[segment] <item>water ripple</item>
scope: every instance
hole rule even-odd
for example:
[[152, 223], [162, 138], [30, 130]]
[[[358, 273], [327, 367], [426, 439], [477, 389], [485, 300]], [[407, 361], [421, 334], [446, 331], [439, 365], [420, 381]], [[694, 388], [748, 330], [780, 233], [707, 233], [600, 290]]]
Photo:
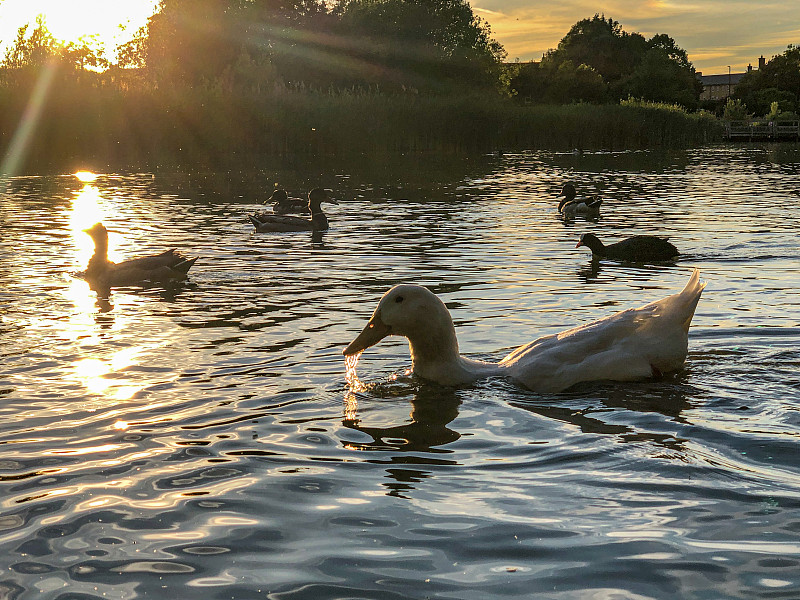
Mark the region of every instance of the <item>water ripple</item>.
[[[190, 587], [210, 598], [484, 598], [493, 597], [790, 598], [800, 596], [800, 473], [797, 467], [800, 319], [798, 213], [784, 201], [800, 171], [797, 145], [774, 147], [714, 147], [679, 153], [527, 153], [453, 161], [400, 159], [392, 165], [320, 165], [253, 174], [103, 174], [87, 185], [70, 176], [13, 178], [2, 200], [0, 250], [0, 545], [4, 559], [0, 598], [183, 597]], [[393, 338], [364, 353], [358, 367], [363, 389], [347, 390], [341, 350], [364, 325], [385, 289], [401, 281], [423, 283], [440, 295], [452, 312], [464, 354], [494, 361], [523, 342], [674, 292], [696, 265], [709, 283], [694, 319], [686, 370], [657, 382], [583, 384], [558, 395], [536, 394], [498, 377], [462, 388], [443, 388], [404, 375], [410, 364], [406, 342]], [[119, 259], [175, 246], [200, 257], [187, 283], [169, 288], [125, 288], [100, 297], [73, 275], [85, 267], [92, 250], [80, 227], [101, 219], [110, 227], [113, 254]], [[341, 202], [330, 209], [331, 230], [319, 236], [255, 234], [245, 220], [276, 182], [298, 195], [320, 184]], [[611, 241], [639, 232], [668, 236], [685, 255], [673, 265], [635, 265], [593, 260], [574, 244], [584, 230]], [[566, 179], [605, 198], [601, 218], [564, 223], [556, 215], [557, 192]]]

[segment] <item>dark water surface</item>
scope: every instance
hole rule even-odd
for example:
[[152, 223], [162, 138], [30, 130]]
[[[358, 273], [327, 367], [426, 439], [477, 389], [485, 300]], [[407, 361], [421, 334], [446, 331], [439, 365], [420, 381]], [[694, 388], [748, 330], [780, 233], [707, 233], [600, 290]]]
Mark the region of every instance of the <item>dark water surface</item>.
[[[800, 210], [800, 147], [784, 147], [710, 148], [668, 156], [639, 153], [568, 155], [536, 153], [439, 164], [432, 161], [373, 162], [347, 167], [324, 165], [247, 175], [104, 174], [86, 183], [71, 175], [11, 179], [2, 195], [0, 257], [0, 598], [380, 599], [591, 598], [800, 598]], [[558, 395], [539, 395], [497, 378], [454, 390], [404, 377], [410, 362], [405, 341], [392, 337], [364, 353], [357, 369], [367, 391], [348, 391], [341, 349], [361, 330], [383, 292], [397, 282], [419, 282], [438, 292], [452, 310], [464, 354], [498, 360], [510, 349], [538, 337], [679, 291], [696, 265], [708, 283], [693, 323], [686, 371], [665, 380], [626, 384], [588, 384]], [[181, 289], [118, 289], [102, 300], [72, 275], [86, 265], [92, 249], [82, 229], [101, 218], [112, 231], [112, 256], [120, 259], [175, 246], [201, 257]], [[308, 234], [254, 234], [245, 219], [277, 181], [296, 194], [323, 185], [342, 203], [328, 210], [333, 229], [317, 239]], [[666, 234], [687, 256], [674, 265], [639, 266], [591, 262], [586, 248], [573, 248], [583, 230], [610, 241], [636, 233]], [[555, 214], [556, 192], [567, 179], [606, 198], [600, 221], [563, 224]]]

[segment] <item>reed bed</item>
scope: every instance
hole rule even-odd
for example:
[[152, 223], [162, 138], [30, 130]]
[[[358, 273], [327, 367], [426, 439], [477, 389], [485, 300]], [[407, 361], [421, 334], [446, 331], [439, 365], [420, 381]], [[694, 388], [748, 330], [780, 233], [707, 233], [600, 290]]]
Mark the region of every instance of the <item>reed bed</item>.
[[[76, 163], [118, 167], [156, 167], [174, 165], [222, 168], [247, 162], [251, 156], [324, 155], [390, 153], [441, 153], [452, 154], [541, 149], [615, 150], [698, 146], [721, 139], [721, 125], [713, 116], [701, 113], [687, 113], [674, 107], [629, 101], [618, 105], [523, 105], [506, 98], [483, 95], [424, 96], [410, 94], [390, 95], [372, 91], [349, 90], [329, 92], [276, 88], [266, 92], [235, 94], [213, 89], [182, 91], [136, 88], [126, 90], [112, 87], [73, 88], [51, 94], [42, 110], [25, 151], [27, 172], [67, 168]], [[0, 138], [6, 152], [26, 106], [24, 95], [0, 94]]]

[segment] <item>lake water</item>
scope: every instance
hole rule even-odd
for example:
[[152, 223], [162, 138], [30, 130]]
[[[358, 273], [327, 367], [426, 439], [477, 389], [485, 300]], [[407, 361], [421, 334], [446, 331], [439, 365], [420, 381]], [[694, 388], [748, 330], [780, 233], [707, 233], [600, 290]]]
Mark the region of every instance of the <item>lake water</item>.
[[[93, 181], [71, 175], [13, 178], [2, 193], [0, 254], [0, 598], [407, 599], [487, 599], [799, 598], [800, 590], [800, 145], [707, 148], [678, 153], [520, 154], [447, 161], [399, 159], [344, 166], [330, 162], [286, 166], [253, 174], [101, 174]], [[362, 354], [357, 373], [368, 389], [354, 393], [346, 386], [342, 349], [362, 329], [383, 292], [397, 282], [421, 282], [440, 295], [452, 311], [463, 353], [492, 360], [530, 340], [681, 290], [695, 266], [708, 284], [693, 320], [686, 370], [663, 380], [626, 384], [592, 383], [555, 395], [536, 394], [500, 378], [452, 389], [405, 377], [410, 361], [405, 340], [391, 337]], [[81, 230], [101, 218], [111, 231], [112, 258], [122, 259], [175, 246], [200, 258], [180, 289], [117, 289], [105, 300], [72, 275], [86, 266], [92, 246]], [[332, 226], [327, 233], [254, 234], [244, 215], [259, 207], [276, 181], [298, 196], [315, 185], [327, 187], [341, 204], [327, 209]], [[673, 265], [593, 264], [586, 248], [574, 248], [584, 230], [610, 242], [637, 233], [665, 234], [685, 255]], [[601, 219], [564, 224], [556, 215], [557, 191], [567, 181], [605, 198]]]

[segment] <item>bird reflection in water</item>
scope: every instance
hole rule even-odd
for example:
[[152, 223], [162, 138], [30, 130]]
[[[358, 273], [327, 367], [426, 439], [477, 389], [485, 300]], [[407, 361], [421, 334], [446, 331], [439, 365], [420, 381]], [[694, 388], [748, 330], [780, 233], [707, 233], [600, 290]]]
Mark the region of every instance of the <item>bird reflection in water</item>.
[[325, 231], [317, 230], [311, 231], [311, 249], [325, 249], [324, 238]]
[[587, 265], [577, 268], [577, 276], [585, 283], [594, 283], [598, 281], [601, 270], [601, 265], [599, 259], [592, 257]]
[[[673, 457], [679, 458], [686, 450], [685, 445], [687, 440], [668, 432], [648, 431], [641, 427], [652, 427], [652, 419], [638, 419], [639, 414], [654, 413], [662, 414], [670, 422], [684, 425], [691, 424], [681, 413], [692, 406], [688, 397], [696, 398], [701, 394], [700, 390], [684, 382], [685, 374], [669, 377], [669, 382], [661, 381], [632, 382], [622, 385], [597, 383], [581, 384], [559, 397], [559, 402], [544, 404], [539, 402], [515, 401], [509, 402], [513, 406], [558, 421], [576, 426], [584, 433], [616, 436], [622, 442], [646, 442], [679, 453]], [[602, 415], [615, 415], [624, 411], [631, 411], [634, 419], [625, 419], [624, 423], [617, 419], [603, 419]], [[578, 402], [581, 408], [575, 408], [570, 400]], [[660, 455], [666, 459], [674, 456]]]
[[354, 450], [386, 450], [415, 451], [441, 453], [450, 451], [440, 448], [461, 438], [460, 434], [446, 426], [458, 416], [458, 408], [461, 402], [457, 395], [457, 389], [426, 383], [420, 383], [411, 402], [410, 421], [395, 425], [383, 426], [371, 426], [363, 424], [359, 414], [359, 397], [365, 398], [363, 392], [370, 391], [370, 397], [390, 397], [407, 395], [408, 389], [405, 384], [372, 385], [368, 386], [360, 382], [355, 375], [356, 360], [351, 363], [349, 385], [344, 400], [344, 412], [342, 422], [344, 427], [366, 434], [372, 440], [367, 442], [345, 441], [345, 447]]
[[[374, 458], [366, 461], [386, 465], [386, 480], [382, 485], [388, 490], [386, 495], [402, 498], [409, 498], [406, 494], [416, 488], [415, 484], [432, 476], [434, 467], [458, 465], [457, 461], [428, 455], [425, 453], [448, 454], [453, 451], [441, 447], [460, 439], [461, 434], [446, 426], [458, 416], [461, 401], [455, 388], [447, 388], [433, 384], [422, 383], [411, 401], [410, 420], [397, 425], [383, 426], [370, 426], [362, 423], [358, 415], [358, 397], [364, 395], [349, 391], [345, 394], [345, 407], [342, 426], [370, 437], [370, 441], [344, 441], [344, 445], [348, 450], [382, 452], [388, 453], [386, 458]], [[374, 401], [377, 394], [388, 396], [405, 396], [409, 390], [404, 383], [401, 391], [390, 385], [367, 386], [372, 395], [366, 401]]]

